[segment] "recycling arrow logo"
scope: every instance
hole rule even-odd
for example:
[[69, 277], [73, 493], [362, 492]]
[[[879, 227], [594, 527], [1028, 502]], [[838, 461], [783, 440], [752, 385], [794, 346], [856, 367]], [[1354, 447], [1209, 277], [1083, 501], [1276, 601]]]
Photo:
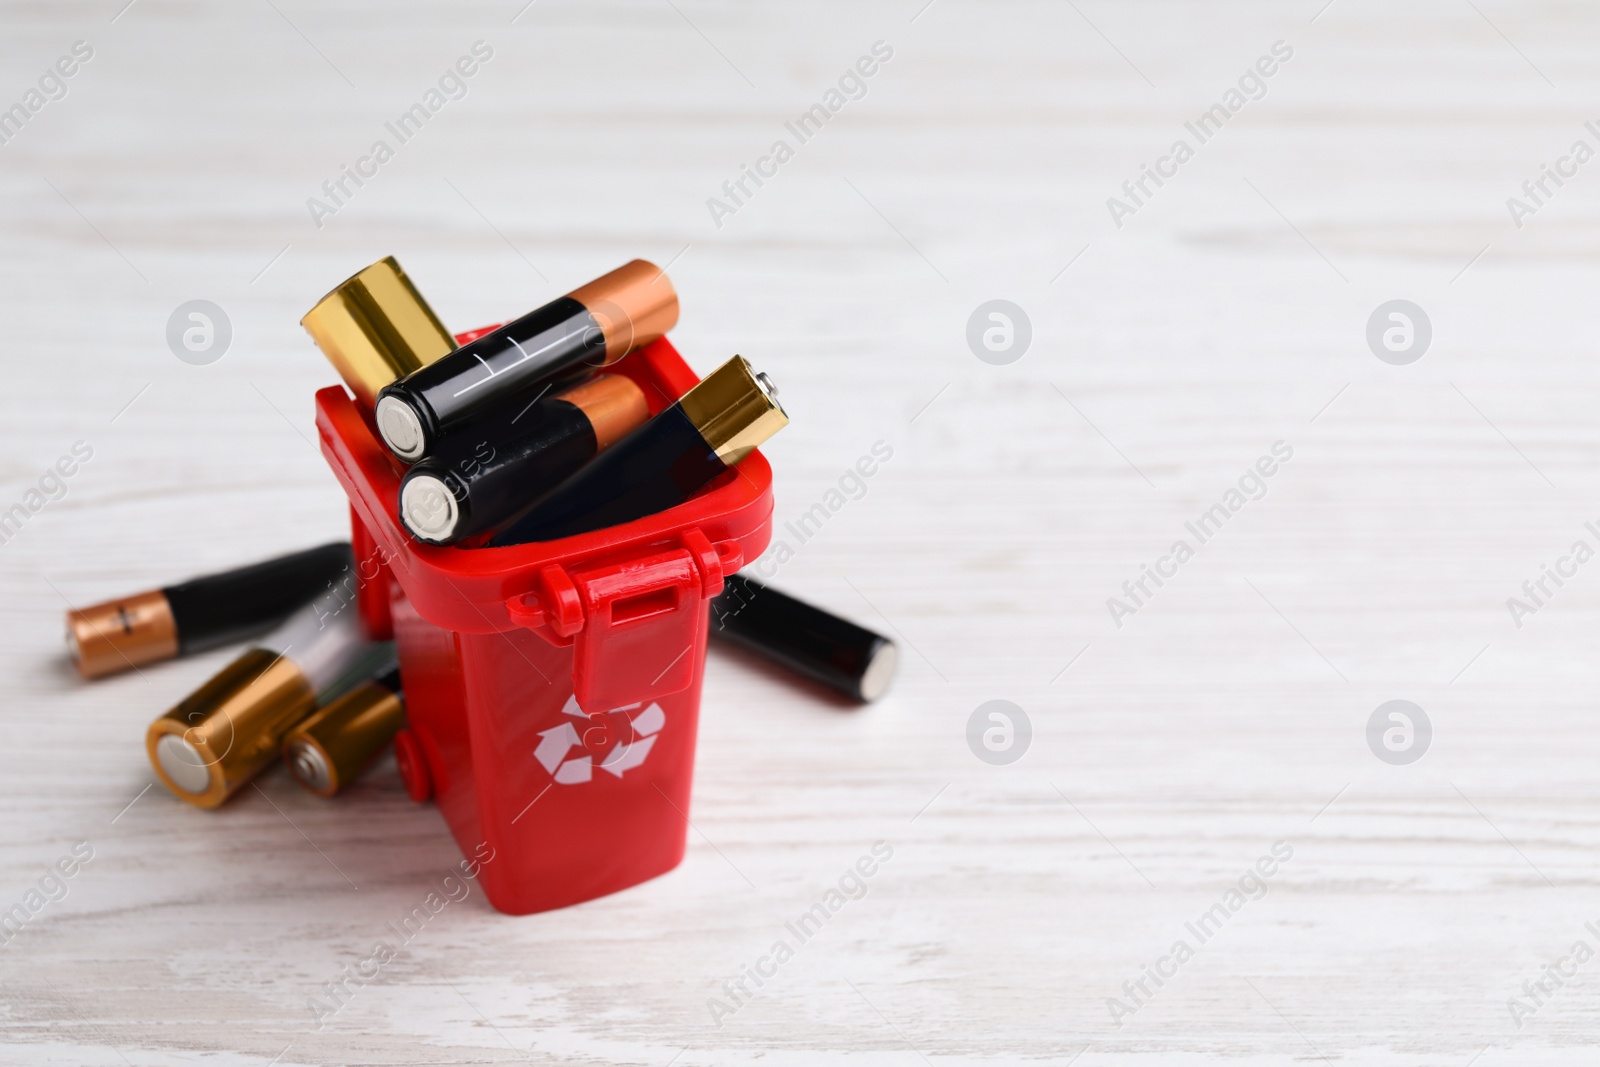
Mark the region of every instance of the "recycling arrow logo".
[[[552, 776], [555, 783], [566, 785], [590, 782], [596, 767], [619, 778], [627, 771], [642, 764], [649, 754], [665, 721], [665, 714], [658, 703], [652, 702], [646, 706], [641, 702], [608, 711], [601, 716], [591, 716], [578, 705], [574, 696], [569, 698], [562, 710], [564, 714], [586, 723], [585, 734], [595, 729], [608, 730], [612, 721], [625, 717], [627, 729], [617, 726], [617, 732], [631, 735], [617, 740], [617, 745], [597, 761], [572, 721], [565, 721], [540, 733], [541, 740], [534, 753], [536, 759]], [[569, 756], [575, 748], [580, 752]]]

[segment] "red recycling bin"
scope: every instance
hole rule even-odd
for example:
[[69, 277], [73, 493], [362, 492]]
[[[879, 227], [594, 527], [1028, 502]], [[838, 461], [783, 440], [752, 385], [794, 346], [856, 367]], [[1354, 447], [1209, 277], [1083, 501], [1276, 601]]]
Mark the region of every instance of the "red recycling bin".
[[[684, 855], [710, 597], [720, 591], [725, 576], [758, 556], [769, 543], [773, 504], [770, 466], [757, 451], [685, 504], [635, 521], [555, 541], [497, 548], [439, 547], [414, 542], [397, 521], [397, 494], [404, 469], [390, 456], [343, 387], [317, 393], [317, 423], [322, 451], [351, 501], [354, 552], [362, 577], [359, 607], [374, 638], [396, 640], [409, 723], [395, 743], [402, 774], [413, 799], [435, 798], [463, 854], [483, 861], [478, 877], [491, 903], [502, 912], [522, 914], [562, 907], [621, 890], [673, 869]], [[669, 342], [662, 338], [608, 369], [637, 381], [657, 413], [699, 381]]]

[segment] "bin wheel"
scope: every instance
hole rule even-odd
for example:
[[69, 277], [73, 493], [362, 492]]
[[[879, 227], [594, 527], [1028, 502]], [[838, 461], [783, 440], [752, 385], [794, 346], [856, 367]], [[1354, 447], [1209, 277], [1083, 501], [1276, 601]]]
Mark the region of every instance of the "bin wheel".
[[396, 763], [405, 791], [414, 802], [423, 803], [430, 799], [433, 791], [425, 757], [420, 744], [412, 732], [404, 728], [395, 735], [394, 748]]

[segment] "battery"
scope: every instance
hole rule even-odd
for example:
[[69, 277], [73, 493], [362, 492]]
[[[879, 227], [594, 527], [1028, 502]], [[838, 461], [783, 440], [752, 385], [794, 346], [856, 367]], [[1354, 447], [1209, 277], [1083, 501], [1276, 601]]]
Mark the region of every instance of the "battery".
[[503, 523], [649, 418], [648, 404], [643, 390], [633, 380], [617, 375], [602, 376], [516, 412], [504, 408], [500, 418], [476, 421], [469, 430], [449, 440], [439, 452], [409, 468], [399, 493], [399, 518], [416, 539], [433, 544], [451, 544]]
[[742, 356], [735, 356], [666, 409], [548, 493], [489, 539], [490, 547], [553, 540], [628, 522], [681, 504], [733, 466], [788, 423], [787, 417], [778, 401], [776, 388], [765, 374], [758, 374]]
[[710, 602], [710, 634], [790, 669], [857, 701], [870, 702], [882, 696], [892, 682], [898, 662], [897, 648], [890, 639], [740, 574], [725, 576], [724, 590]]
[[68, 653], [83, 678], [97, 678], [155, 662], [210, 650], [266, 631], [352, 570], [351, 543], [335, 542], [266, 561], [70, 611], [66, 615]]
[[547, 383], [562, 376], [613, 364], [635, 349], [663, 336], [678, 320], [678, 299], [665, 273], [646, 261], [635, 260], [463, 346], [382, 389], [375, 412], [377, 428], [388, 449], [407, 463], [421, 459], [477, 418], [520, 397], [530, 402]]
[[393, 646], [367, 641], [356, 608], [327, 593], [308, 604], [151, 725], [147, 733], [147, 753], [160, 780], [180, 798], [202, 808], [216, 808], [246, 784], [276, 756], [287, 733], [319, 706], [372, 676], [384, 656], [393, 657]]
[[282, 752], [285, 762], [300, 785], [316, 794], [330, 798], [355, 780], [405, 724], [405, 711], [399, 672], [392, 660], [385, 672], [318, 710], [293, 729], [284, 741]]
[[365, 409], [371, 412], [379, 390], [393, 381], [443, 357], [457, 344], [392, 255], [372, 264], [332, 289], [300, 321]]

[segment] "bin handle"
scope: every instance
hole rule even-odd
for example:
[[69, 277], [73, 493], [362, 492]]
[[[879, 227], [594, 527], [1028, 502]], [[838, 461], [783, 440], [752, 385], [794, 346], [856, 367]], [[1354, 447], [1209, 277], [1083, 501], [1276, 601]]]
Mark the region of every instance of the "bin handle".
[[[536, 590], [510, 597], [505, 604], [511, 622], [520, 627], [537, 630], [546, 627], [560, 638], [572, 639], [585, 627], [585, 611], [579, 591], [572, 578], [562, 566], [553, 564], [540, 569]], [[699, 527], [690, 527], [680, 533], [680, 543], [689, 556], [700, 579], [701, 598], [708, 599], [723, 591], [725, 575], [735, 572], [743, 565], [743, 551], [736, 540], [713, 544]]]
[[539, 591], [514, 596], [507, 601], [508, 616], [515, 625], [530, 629], [538, 629], [546, 624], [560, 637], [571, 638], [581, 630], [584, 620], [583, 606], [577, 589], [571, 578], [560, 565], [551, 565], [543, 568], [538, 575]]
[[[698, 527], [692, 527], [683, 531], [680, 539], [684, 547], [689, 553], [701, 578], [702, 597], [708, 599], [720, 593], [723, 587], [725, 574], [737, 569], [737, 565], [728, 569], [721, 552]], [[729, 542], [728, 547], [732, 556], [743, 556], [736, 542]]]

